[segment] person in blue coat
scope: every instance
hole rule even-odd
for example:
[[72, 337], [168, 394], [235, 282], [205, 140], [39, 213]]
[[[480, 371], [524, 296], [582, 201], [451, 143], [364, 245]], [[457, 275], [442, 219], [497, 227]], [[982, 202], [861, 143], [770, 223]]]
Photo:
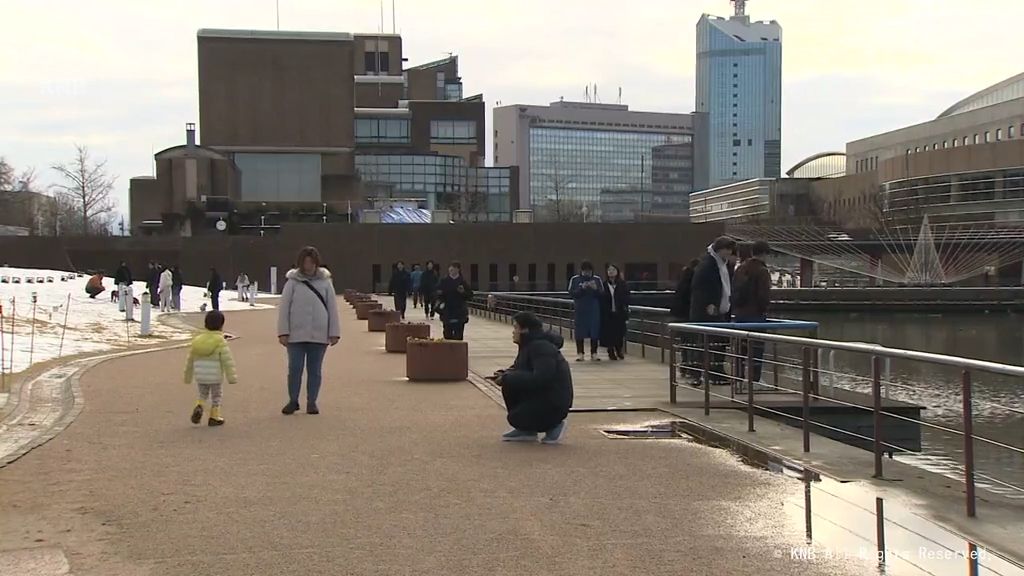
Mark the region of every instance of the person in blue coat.
[[570, 280], [568, 291], [574, 302], [574, 324], [577, 353], [577, 362], [585, 361], [584, 341], [590, 339], [590, 353], [591, 361], [601, 361], [597, 354], [600, 342], [601, 314], [604, 285], [601, 279], [595, 275], [593, 265], [588, 261], [582, 261], [580, 268], [580, 273]]

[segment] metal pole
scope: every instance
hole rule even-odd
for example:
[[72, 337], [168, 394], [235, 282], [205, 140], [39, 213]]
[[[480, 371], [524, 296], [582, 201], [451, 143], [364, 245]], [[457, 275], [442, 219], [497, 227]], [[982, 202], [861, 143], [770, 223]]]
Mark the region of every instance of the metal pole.
[[809, 421], [810, 411], [811, 367], [811, 351], [809, 347], [803, 347], [802, 372], [802, 421], [803, 443], [803, 452], [810, 452], [810, 425]]
[[6, 391], [6, 352], [4, 344], [4, 321], [3, 306], [0, 302], [0, 391]]
[[976, 516], [975, 487], [974, 441], [973, 432], [972, 400], [971, 396], [972, 390], [970, 371], [964, 370], [962, 374], [963, 427], [964, 431], [965, 488], [966, 494], [966, 506], [967, 516], [972, 517]]
[[63, 325], [62, 330], [60, 343], [59, 345], [58, 358], [62, 357], [62, 349], [67, 327], [68, 316], [70, 305], [70, 300], [71, 296], [69, 292], [67, 299], [65, 310], [65, 316]]
[[32, 315], [31, 322], [29, 367], [31, 367], [34, 355], [34, 339], [36, 318], [37, 302], [37, 292], [32, 292]]
[[670, 341], [669, 367], [670, 369], [669, 379], [670, 383], [669, 391], [670, 399], [670, 403], [675, 404], [677, 401], [677, 392], [676, 388], [677, 382], [677, 376], [676, 355], [675, 338], [673, 337]]
[[[660, 358], [660, 362], [663, 363], [665, 362], [665, 351], [666, 345], [669, 341], [668, 334], [668, 324], [661, 324], [661, 340], [660, 345], [661, 351]], [[627, 333], [628, 331], [628, 319], [627, 321]]]
[[884, 521], [884, 502], [882, 498], [876, 496], [876, 540], [879, 565], [886, 565], [886, 560], [885, 530]]
[[745, 372], [745, 377], [747, 389], [747, 404], [748, 426], [748, 432], [754, 432], [754, 398], [752, 374], [753, 354], [753, 347], [748, 337], [747, 342], [747, 348]]
[[969, 541], [968, 544], [968, 562], [969, 576], [979, 576], [979, 551], [976, 543]]
[[881, 358], [877, 356], [872, 356], [872, 388], [873, 410], [873, 426], [874, 430], [873, 439], [874, 465], [874, 472], [873, 477], [878, 478], [883, 478], [883, 464], [882, 460], [883, 448], [882, 443], [882, 407], [880, 386], [881, 368]]
[[779, 375], [778, 347], [777, 342], [772, 342], [773, 358], [773, 382], [774, 390], [778, 391], [780, 382]]
[[808, 476], [808, 473], [805, 469], [803, 481], [804, 483], [805, 517], [805, 526], [806, 538], [808, 542], [811, 542], [813, 537], [812, 522], [812, 491], [811, 480]]
[[705, 416], [710, 416], [710, 383], [709, 379], [710, 363], [710, 355], [708, 334], [703, 334], [703, 365], [702, 376], [704, 387], [704, 412]]

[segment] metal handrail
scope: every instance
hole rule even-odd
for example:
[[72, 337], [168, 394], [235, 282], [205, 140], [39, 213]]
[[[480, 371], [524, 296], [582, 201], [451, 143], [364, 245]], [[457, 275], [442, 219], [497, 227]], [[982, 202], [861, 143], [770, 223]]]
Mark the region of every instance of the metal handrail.
[[886, 347], [882, 345], [856, 342], [844, 342], [766, 333], [755, 333], [744, 330], [704, 326], [698, 324], [670, 323], [667, 328], [673, 332], [684, 332], [743, 339], [749, 339], [816, 348], [822, 348], [873, 355], [891, 358], [940, 364], [963, 369], [976, 370], [1011, 376], [1024, 377], [1024, 366], [1007, 365], [993, 362], [926, 352]]

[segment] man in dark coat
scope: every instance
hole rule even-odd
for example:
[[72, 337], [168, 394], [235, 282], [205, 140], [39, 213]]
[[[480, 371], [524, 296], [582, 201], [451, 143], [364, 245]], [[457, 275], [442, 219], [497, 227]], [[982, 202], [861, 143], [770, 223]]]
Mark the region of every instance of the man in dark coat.
[[683, 267], [675, 292], [671, 309], [670, 311], [677, 321], [685, 322], [689, 318], [692, 284], [695, 271], [700, 262], [697, 258], [690, 261], [688, 265]]
[[[764, 323], [767, 319], [767, 313], [770, 301], [771, 281], [771, 274], [764, 261], [770, 252], [768, 242], [758, 241], [753, 244], [751, 256], [736, 268], [733, 280], [733, 303], [734, 323]], [[752, 341], [753, 364], [751, 377], [753, 382], [759, 382], [761, 377], [764, 343], [760, 341]], [[741, 362], [745, 364], [746, 348], [741, 351]], [[744, 329], [741, 325], [738, 329]]]
[[473, 296], [473, 290], [461, 274], [461, 263], [452, 261], [448, 268], [449, 273], [439, 284], [437, 292], [437, 307], [440, 313], [443, 326], [443, 338], [450, 340], [463, 340], [465, 324], [469, 322], [468, 307], [467, 303]]
[[545, 432], [542, 442], [548, 444], [557, 443], [565, 431], [565, 420], [572, 405], [573, 393], [571, 372], [568, 363], [560, 352], [564, 340], [559, 335], [544, 331], [542, 322], [533, 313], [521, 312], [513, 317], [513, 340], [518, 346], [518, 352], [513, 367], [495, 374], [494, 379], [501, 386], [509, 423], [514, 428], [502, 436], [502, 441], [519, 442], [536, 442], [539, 432]]
[[172, 302], [173, 308], [177, 311], [181, 311], [181, 294], [183, 286], [183, 276], [178, 265], [174, 265], [171, 270], [172, 272]]
[[207, 291], [210, 297], [212, 310], [219, 310], [219, 295], [224, 286], [223, 281], [216, 269], [211, 267], [210, 270], [211, 274], [207, 286]]
[[731, 238], [724, 236], [717, 239], [708, 248], [708, 253], [702, 258], [695, 271], [691, 286], [691, 299], [689, 317], [691, 322], [711, 322], [728, 321], [731, 303], [731, 283], [729, 267], [729, 258], [736, 250], [736, 242]]
[[155, 306], [159, 306], [159, 286], [161, 270], [159, 264], [151, 261], [148, 268], [146, 281], [147, 283], [147, 289], [150, 295], [151, 304]]
[[435, 298], [438, 286], [438, 276], [436, 264], [432, 261], [427, 261], [425, 270], [421, 273], [419, 290], [424, 303], [424, 313], [427, 318], [433, 319], [436, 312]]
[[115, 273], [115, 286], [129, 285], [133, 284], [133, 280], [131, 272], [125, 261], [121, 261], [120, 264]]
[[[717, 239], [708, 248], [708, 253], [702, 258], [695, 271], [692, 283], [689, 321], [699, 323], [728, 322], [730, 317], [731, 297], [731, 277], [729, 259], [735, 252], [736, 242], [731, 238], [724, 236]], [[724, 354], [728, 341], [720, 338], [708, 337], [708, 346], [711, 351], [709, 360], [709, 379], [712, 384], [728, 384], [724, 373]], [[698, 354], [698, 365], [703, 366], [703, 351]], [[699, 342], [696, 347], [702, 348], [703, 337], [698, 336]]]
[[408, 297], [412, 287], [412, 281], [409, 272], [405, 269], [405, 265], [403, 261], [398, 261], [393, 272], [389, 282], [389, 294], [393, 294], [395, 310], [400, 312], [402, 320], [404, 319], [407, 306]]

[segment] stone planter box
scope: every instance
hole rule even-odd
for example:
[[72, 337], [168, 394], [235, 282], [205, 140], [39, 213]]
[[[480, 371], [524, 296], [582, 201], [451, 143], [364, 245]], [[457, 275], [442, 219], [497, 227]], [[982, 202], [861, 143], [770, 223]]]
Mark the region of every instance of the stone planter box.
[[430, 335], [430, 325], [426, 323], [413, 323], [395, 322], [386, 325], [385, 334], [385, 346], [386, 352], [393, 353], [405, 353], [407, 350], [407, 341], [409, 338], [420, 339], [429, 339]]
[[384, 307], [381, 303], [375, 302], [360, 302], [355, 304], [355, 308], [357, 319], [362, 320], [367, 320], [369, 312], [373, 310], [380, 310]]
[[370, 310], [367, 316], [369, 332], [384, 332], [387, 324], [401, 321], [401, 316], [400, 312], [393, 310]]
[[411, 381], [460, 381], [468, 378], [468, 344], [464, 341], [412, 339], [407, 341], [406, 360], [406, 366], [407, 378]]
[[372, 297], [368, 295], [360, 294], [356, 294], [348, 298], [348, 301], [353, 307], [357, 304], [363, 302], [372, 302], [374, 301]]

